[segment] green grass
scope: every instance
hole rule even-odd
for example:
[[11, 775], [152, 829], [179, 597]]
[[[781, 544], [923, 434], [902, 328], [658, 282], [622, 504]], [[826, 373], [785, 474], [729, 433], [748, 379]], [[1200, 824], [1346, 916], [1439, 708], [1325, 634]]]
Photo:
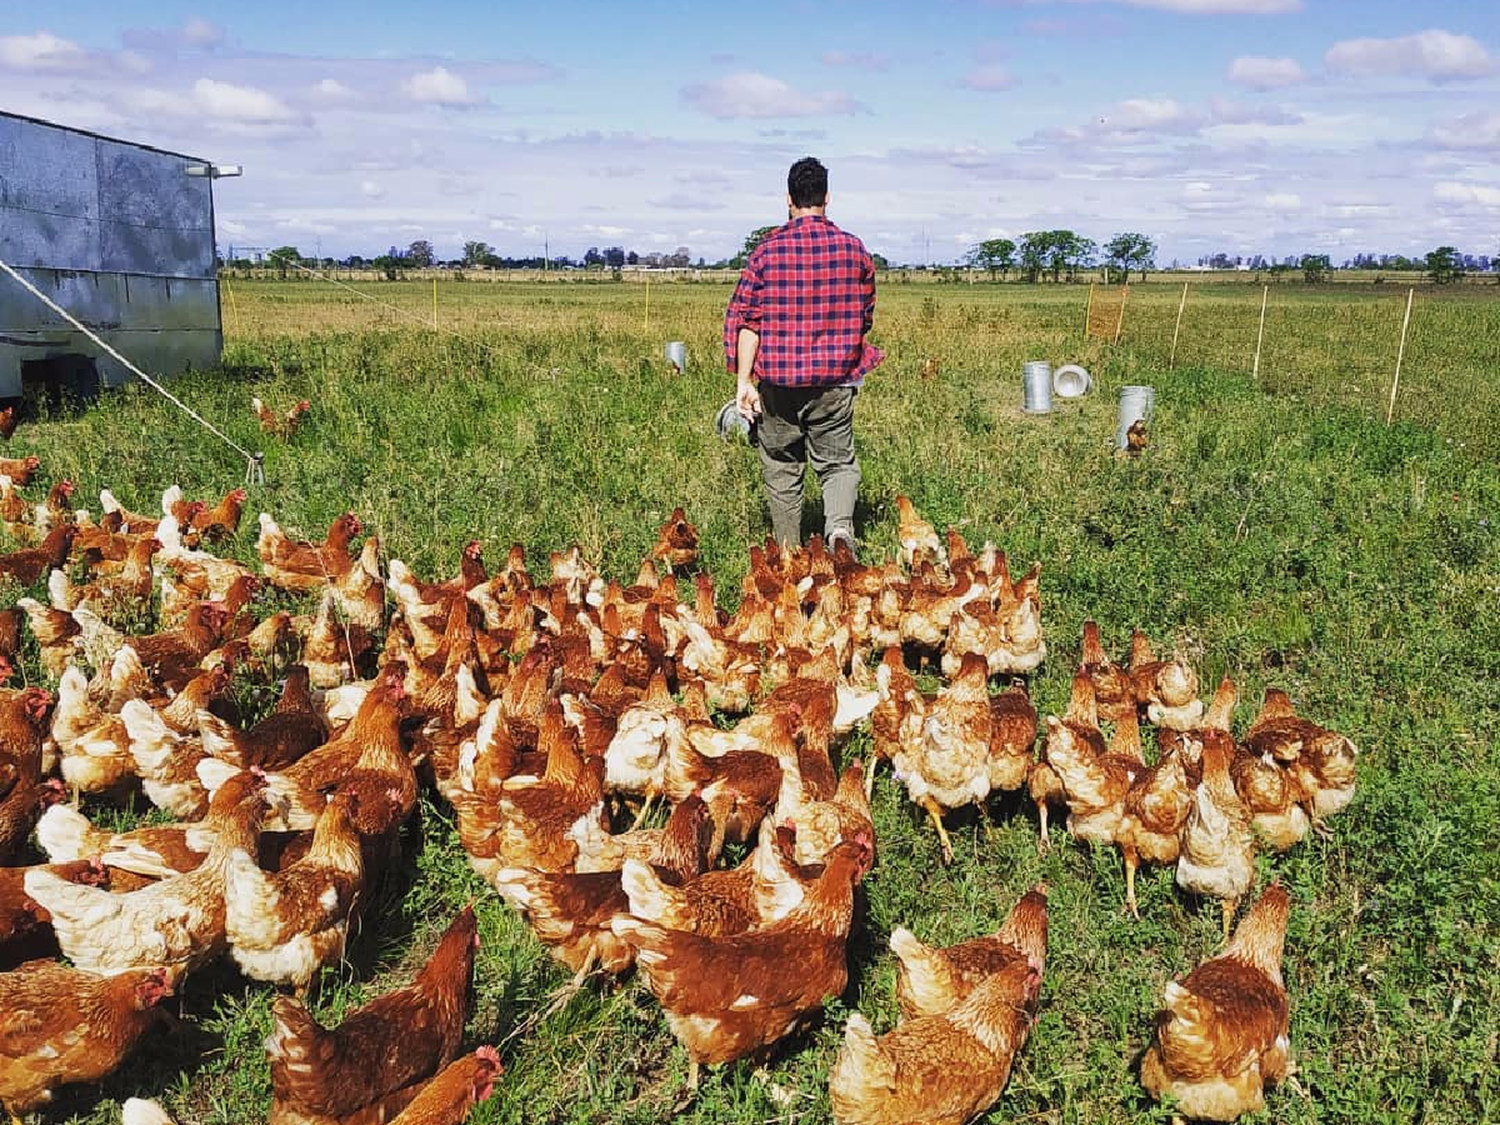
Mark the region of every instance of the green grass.
[[[997, 541], [1022, 568], [1039, 559], [1051, 660], [1033, 684], [1043, 712], [1063, 707], [1081, 621], [1094, 616], [1117, 653], [1134, 625], [1196, 660], [1206, 684], [1228, 671], [1242, 684], [1241, 729], [1265, 685], [1287, 688], [1305, 714], [1349, 734], [1362, 748], [1359, 795], [1324, 838], [1260, 862], [1295, 898], [1285, 958], [1299, 1086], [1275, 1092], [1262, 1119], [1281, 1122], [1466, 1122], [1496, 1119], [1500, 909], [1497, 677], [1500, 673], [1500, 480], [1494, 364], [1500, 304], [1473, 291], [1419, 301], [1396, 425], [1382, 422], [1401, 303], [1378, 292], [1274, 292], [1260, 385], [1250, 381], [1243, 319], [1252, 345], [1260, 291], [1220, 284], [1188, 305], [1197, 325], [1170, 373], [1164, 360], [1177, 298], [1166, 288], [1131, 303], [1123, 346], [1081, 345], [1082, 289], [889, 285], [882, 293], [877, 336], [891, 356], [860, 398], [857, 439], [864, 469], [862, 535], [871, 556], [894, 549], [895, 494], [908, 493], [933, 522]], [[267, 485], [251, 497], [290, 530], [318, 534], [339, 511], [352, 508], [422, 575], [451, 574], [462, 543], [478, 536], [493, 561], [512, 540], [527, 543], [534, 563], [575, 540], [612, 575], [630, 576], [668, 510], [683, 503], [703, 533], [705, 562], [729, 602], [750, 543], [767, 532], [753, 451], [715, 438], [712, 417], [729, 392], [716, 347], [722, 286], [652, 286], [649, 331], [638, 286], [446, 285], [442, 321], [486, 346], [400, 324], [400, 317], [319, 286], [236, 283], [226, 373], [179, 379], [174, 389], [243, 444], [266, 448]], [[1038, 878], [1051, 883], [1052, 935], [1041, 1018], [992, 1121], [1095, 1122], [1166, 1119], [1141, 1091], [1134, 1070], [1165, 982], [1216, 950], [1218, 907], [1183, 896], [1166, 869], [1142, 873], [1140, 923], [1124, 916], [1121, 860], [1059, 834], [1050, 855], [1037, 855], [1034, 810], [1015, 798], [995, 805], [1000, 829], [986, 842], [974, 817], [953, 817], [957, 863], [941, 869], [934, 835], [885, 773], [875, 784], [879, 861], [867, 882], [868, 915], [852, 946], [852, 985], [824, 1023], [779, 1051], [767, 1086], [744, 1067], [713, 1073], [685, 1122], [827, 1121], [826, 1075], [848, 1010], [858, 1007], [882, 1030], [895, 1021], [890, 928], [948, 942], [988, 931]], [[317, 1007], [332, 1016], [408, 976], [457, 907], [477, 898], [483, 938], [472, 1041], [505, 1040], [506, 1076], [473, 1121], [655, 1123], [671, 1118], [687, 1063], [648, 993], [631, 978], [614, 989], [591, 986], [547, 1020], [524, 1025], [566, 980], [516, 917], [468, 872], [445, 809], [429, 803], [408, 831], [410, 865], [387, 883], [343, 970], [324, 979]], [[223, 968], [188, 983], [181, 1025], [99, 1088], [71, 1091], [53, 1117], [103, 1125], [131, 1093], [159, 1097], [186, 1121], [254, 1121], [267, 1105], [268, 992]], [[143, 509], [173, 480], [194, 496], [234, 487], [244, 470], [231, 453], [146, 390], [111, 395], [85, 416], [23, 428], [6, 453], [38, 452], [48, 477], [73, 476], [88, 502], [102, 485]], [[1097, 392], [1044, 418], [1020, 414], [1019, 364], [1030, 357], [1086, 363]], [[1157, 388], [1150, 451], [1132, 462], [1112, 453], [1116, 390], [1135, 381]], [[252, 392], [276, 404], [311, 398], [311, 420], [289, 445], [261, 436], [247, 408]], [[381, 298], [427, 316], [429, 288], [379, 285]], [[670, 338], [689, 342], [689, 375], [668, 376], [660, 347]], [[915, 377], [928, 354], [944, 365], [934, 384]], [[253, 517], [232, 552], [253, 559]]]

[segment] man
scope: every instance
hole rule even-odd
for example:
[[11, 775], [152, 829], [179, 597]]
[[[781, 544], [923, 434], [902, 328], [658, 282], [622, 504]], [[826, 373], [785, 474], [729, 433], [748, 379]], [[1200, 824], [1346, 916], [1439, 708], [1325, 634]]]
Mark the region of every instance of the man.
[[826, 541], [831, 549], [841, 540], [854, 548], [854, 514], [861, 472], [853, 448], [854, 401], [864, 376], [880, 363], [884, 354], [864, 340], [872, 325], [875, 299], [874, 262], [860, 240], [827, 220], [828, 169], [810, 156], [792, 164], [788, 177], [789, 221], [766, 237], [751, 254], [726, 312], [724, 340], [728, 369], [737, 375], [736, 410], [754, 425], [775, 538], [782, 546], [800, 546], [805, 461], [810, 459], [823, 489]]

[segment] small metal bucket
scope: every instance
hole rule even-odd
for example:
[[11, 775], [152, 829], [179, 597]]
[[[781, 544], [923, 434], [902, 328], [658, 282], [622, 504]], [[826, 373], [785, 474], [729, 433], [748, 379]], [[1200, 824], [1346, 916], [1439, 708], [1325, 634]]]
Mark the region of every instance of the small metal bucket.
[[716, 431], [721, 439], [727, 442], [739, 437], [749, 440], [751, 433], [751, 425], [738, 412], [735, 401], [731, 400], [720, 409], [716, 418]]
[[1076, 364], [1069, 364], [1057, 369], [1053, 377], [1053, 389], [1058, 397], [1068, 399], [1081, 397], [1091, 390], [1093, 385], [1092, 378], [1086, 369]]
[[1052, 407], [1052, 373], [1050, 364], [1043, 361], [1030, 361], [1023, 364], [1023, 412], [1036, 414], [1049, 413]]
[[1127, 434], [1132, 424], [1139, 420], [1150, 421], [1154, 406], [1154, 390], [1151, 386], [1129, 385], [1121, 388], [1120, 393], [1116, 445], [1118, 449], [1126, 449], [1128, 443]]
[[685, 371], [686, 361], [686, 350], [685, 343], [676, 341], [665, 344], [665, 354], [667, 359], [679, 373]]

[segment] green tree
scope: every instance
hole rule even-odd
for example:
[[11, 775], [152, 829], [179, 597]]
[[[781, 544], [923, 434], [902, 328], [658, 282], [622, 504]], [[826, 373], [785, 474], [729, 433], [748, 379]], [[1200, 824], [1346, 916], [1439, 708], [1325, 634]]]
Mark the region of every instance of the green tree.
[[746, 238], [742, 250], [729, 262], [735, 269], [743, 269], [749, 257], [762, 241], [770, 234], [778, 228], [774, 226], [766, 226], [754, 229]]
[[429, 240], [416, 240], [411, 243], [407, 250], [406, 257], [411, 266], [417, 268], [427, 268], [433, 265], [435, 258], [433, 246]]
[[1013, 240], [1005, 238], [996, 238], [983, 241], [972, 248], [969, 254], [969, 263], [988, 270], [993, 281], [998, 270], [1002, 278], [1015, 264], [1016, 244]]
[[281, 279], [285, 279], [288, 275], [290, 268], [302, 262], [302, 257], [296, 246], [281, 246], [272, 251], [269, 256], [270, 263], [276, 268]]
[[[1078, 235], [1071, 231], [1060, 231], [1058, 250], [1062, 269], [1066, 271], [1066, 280], [1071, 283], [1076, 281], [1080, 270], [1092, 267], [1097, 257], [1099, 246], [1094, 240]], [[1056, 265], [1054, 265], [1054, 280], [1056, 280]]]
[[1304, 280], [1309, 283], [1317, 283], [1326, 281], [1331, 270], [1331, 262], [1328, 255], [1316, 255], [1304, 254], [1300, 260], [1299, 265], [1303, 272]]
[[1076, 281], [1079, 270], [1091, 266], [1099, 249], [1096, 242], [1067, 229], [1023, 233], [1020, 248], [1020, 269], [1026, 280], [1035, 282], [1043, 273], [1050, 273], [1053, 282]]
[[1436, 283], [1445, 284], [1455, 281], [1462, 276], [1463, 272], [1457, 249], [1452, 246], [1441, 246], [1425, 255], [1425, 267], [1427, 275]]
[[1034, 283], [1039, 280], [1041, 273], [1047, 264], [1051, 232], [1026, 232], [1022, 237], [1019, 249], [1019, 264], [1021, 272], [1027, 282]]
[[871, 255], [875, 268], [882, 271], [890, 269], [890, 264], [888, 260], [885, 256], [878, 253], [872, 253]]
[[1138, 271], [1143, 282], [1146, 278], [1148, 268], [1154, 268], [1154, 257], [1157, 247], [1153, 240], [1141, 233], [1127, 232], [1117, 235], [1104, 246], [1109, 264], [1119, 268], [1127, 283], [1132, 270]]
[[468, 241], [463, 244], [463, 261], [466, 266], [476, 266], [483, 265], [493, 254], [493, 248], [488, 244], [482, 241]]

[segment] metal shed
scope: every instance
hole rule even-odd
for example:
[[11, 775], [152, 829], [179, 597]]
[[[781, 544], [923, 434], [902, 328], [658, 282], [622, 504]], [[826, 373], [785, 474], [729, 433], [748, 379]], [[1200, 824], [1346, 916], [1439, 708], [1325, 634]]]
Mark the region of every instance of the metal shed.
[[[148, 373], [173, 374], [218, 365], [222, 340], [214, 239], [211, 165], [200, 159], [0, 111], [0, 258]], [[95, 386], [117, 386], [131, 379], [130, 373], [9, 277], [0, 273], [0, 398], [22, 395], [23, 377], [66, 381], [70, 388], [87, 396]]]

